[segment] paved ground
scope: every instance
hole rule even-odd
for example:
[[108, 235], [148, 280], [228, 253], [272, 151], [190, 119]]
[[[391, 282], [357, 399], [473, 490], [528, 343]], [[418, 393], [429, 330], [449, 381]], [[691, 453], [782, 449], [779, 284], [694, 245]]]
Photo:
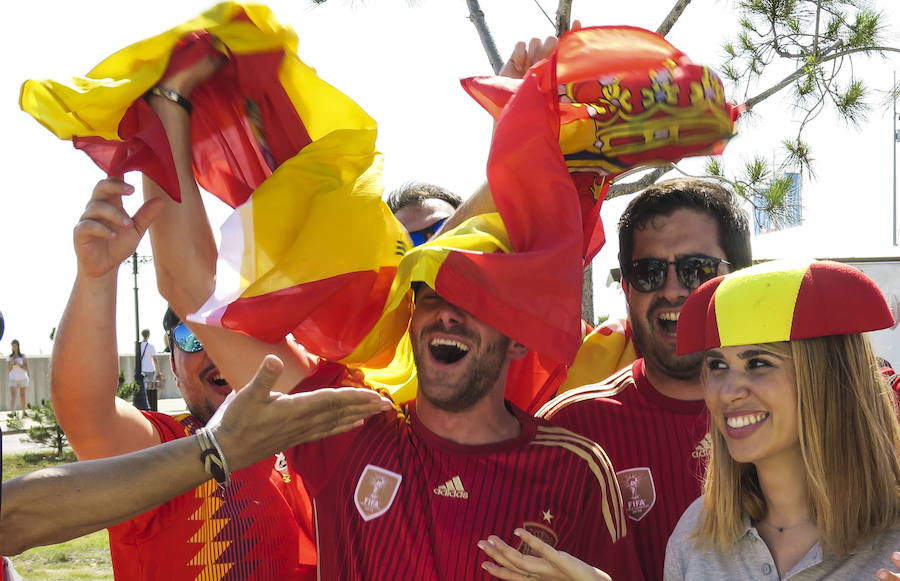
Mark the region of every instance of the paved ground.
[[[48, 449], [26, 441], [27, 436], [24, 434], [6, 434], [7, 420], [10, 412], [0, 411], [0, 427], [3, 431], [2, 446], [3, 455], [14, 454], [44, 450]], [[179, 413], [186, 411], [184, 403], [181, 398], [167, 399], [159, 400], [159, 411], [170, 414]]]

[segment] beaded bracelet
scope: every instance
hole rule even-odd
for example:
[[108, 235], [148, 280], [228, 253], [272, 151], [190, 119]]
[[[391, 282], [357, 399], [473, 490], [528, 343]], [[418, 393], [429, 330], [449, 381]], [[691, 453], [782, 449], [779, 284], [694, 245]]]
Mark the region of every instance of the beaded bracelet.
[[220, 446], [213, 433], [213, 432], [204, 427], [196, 432], [201, 449], [200, 459], [203, 462], [205, 471], [213, 477], [220, 486], [225, 487], [231, 483], [231, 474], [224, 455]]
[[152, 95], [158, 96], [168, 100], [182, 107], [190, 115], [192, 112], [193, 106], [189, 100], [175, 91], [167, 88], [156, 85], [149, 90], [145, 97]]

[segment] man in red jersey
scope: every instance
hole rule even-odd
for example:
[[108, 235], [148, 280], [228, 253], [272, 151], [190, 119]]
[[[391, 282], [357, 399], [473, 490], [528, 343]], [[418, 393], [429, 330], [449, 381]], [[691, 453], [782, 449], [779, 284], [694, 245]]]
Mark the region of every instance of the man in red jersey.
[[646, 579], [661, 579], [667, 539], [685, 508], [700, 495], [700, 475], [711, 443], [707, 431], [707, 417], [699, 381], [701, 357], [695, 355], [678, 357], [675, 353], [676, 326], [681, 306], [691, 292], [707, 279], [751, 264], [748, 221], [729, 192], [716, 183], [693, 179], [676, 179], [652, 186], [632, 200], [619, 221], [620, 263], [634, 342], [642, 358], [602, 382], [567, 391], [544, 406], [537, 414], [603, 445], [614, 465]]
[[[115, 308], [118, 266], [132, 253], [151, 216], [159, 211], [159, 202], [148, 202], [132, 219], [122, 209], [121, 196], [133, 190], [118, 178], [99, 182], [74, 234], [79, 271], [55, 341], [52, 371], [52, 400], [60, 422], [80, 460], [113, 457], [192, 435], [207, 422], [232, 389], [210, 357], [173, 313], [167, 313], [165, 324], [172, 347], [172, 365], [189, 413], [174, 417], [155, 412], [143, 412], [115, 397], [118, 372]], [[210, 481], [150, 511], [109, 529], [113, 567], [117, 580], [268, 579], [315, 579], [315, 548], [313, 530], [302, 526], [311, 522], [311, 504], [298, 478], [287, 467], [282, 454], [234, 472], [232, 484], [223, 488]]]
[[487, 579], [476, 543], [492, 530], [511, 543], [514, 528], [525, 528], [550, 544], [623, 579], [641, 579], [629, 537], [623, 538], [624, 515], [612, 470], [601, 448], [587, 439], [526, 414], [504, 401], [503, 396], [509, 362], [525, 353], [526, 347], [509, 339], [423, 285], [418, 288], [410, 332], [419, 380], [418, 398], [398, 412], [373, 417], [355, 431], [288, 450], [288, 459], [303, 476], [316, 507], [320, 574], [327, 579]]
[[[513, 543], [513, 529], [523, 527], [555, 546], [624, 579], [642, 579], [630, 538], [625, 535], [621, 496], [609, 462], [600, 447], [585, 438], [528, 416], [503, 399], [508, 364], [527, 350], [423, 285], [418, 290], [410, 333], [418, 366], [420, 397], [401, 410], [376, 416], [343, 438], [330, 438], [286, 452], [289, 462], [301, 475], [314, 501], [319, 553], [319, 572], [321, 579], [487, 579], [477, 541], [496, 533]], [[195, 311], [212, 291], [213, 255], [204, 254], [212, 239], [191, 169], [187, 110], [176, 101], [153, 98], [149, 101], [166, 129], [178, 171], [182, 202], [180, 207], [163, 197], [165, 208], [151, 230], [160, 289], [178, 313]], [[200, 325], [193, 328], [234, 384], [240, 384], [271, 346], [249, 337]], [[323, 385], [349, 385], [356, 381], [345, 368], [297, 351], [292, 356], [279, 353], [286, 365], [280, 386], [304, 391]], [[188, 100], [195, 81], [174, 75], [165, 88]], [[158, 187], [145, 180], [144, 192], [150, 197], [163, 196]]]

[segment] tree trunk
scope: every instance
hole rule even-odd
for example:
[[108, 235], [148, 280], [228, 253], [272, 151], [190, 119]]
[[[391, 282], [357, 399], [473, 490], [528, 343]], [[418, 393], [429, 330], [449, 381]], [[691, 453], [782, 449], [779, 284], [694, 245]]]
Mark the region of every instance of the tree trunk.
[[476, 29], [484, 49], [491, 65], [494, 74], [498, 74], [503, 64], [491, 33], [486, 23], [483, 11], [480, 9], [479, 0], [465, 0], [469, 9], [469, 17]]
[[555, 26], [556, 28], [556, 36], [559, 37], [570, 28], [571, 14], [572, 0], [559, 0], [557, 9]]
[[666, 36], [671, 30], [691, 0], [677, 0], [675, 4], [672, 8], [669, 13], [656, 31], [660, 36]]
[[593, 291], [592, 264], [588, 264], [584, 271], [582, 301], [582, 319], [593, 326], [595, 322], [594, 303], [593, 297], [594, 295]]

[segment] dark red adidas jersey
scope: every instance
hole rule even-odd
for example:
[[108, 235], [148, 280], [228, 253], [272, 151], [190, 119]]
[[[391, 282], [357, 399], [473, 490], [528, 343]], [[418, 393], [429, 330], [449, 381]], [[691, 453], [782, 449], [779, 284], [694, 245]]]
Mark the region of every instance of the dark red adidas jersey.
[[662, 579], [665, 551], [668, 539], [683, 512], [701, 493], [702, 474], [711, 445], [708, 429], [708, 415], [703, 401], [683, 401], [664, 396], [652, 386], [644, 373], [644, 360], [639, 358], [634, 364], [614, 374], [605, 381], [567, 391], [549, 402], [537, 414], [600, 444], [607, 453], [615, 469], [624, 501], [625, 512], [646, 579]]
[[332, 580], [452, 579], [456, 581], [490, 578], [480, 565], [487, 558], [475, 543], [494, 533], [515, 547], [521, 544], [512, 532], [522, 526], [555, 546], [609, 572], [616, 579], [643, 579], [630, 537], [625, 537], [625, 521], [619, 491], [609, 461], [600, 447], [582, 437], [509, 406], [523, 426], [519, 438], [490, 445], [466, 446], [438, 437], [419, 422], [411, 402], [404, 416], [392, 411], [370, 418], [363, 426], [347, 433], [288, 450], [288, 461], [303, 478], [315, 503], [320, 579]]
[[[171, 581], [282, 580], [309, 581], [315, 578], [315, 552], [311, 531], [302, 527], [300, 523], [311, 523], [311, 505], [302, 484], [279, 455], [234, 472], [230, 486], [221, 488], [212, 480], [108, 531], [115, 579], [132, 581], [149, 580]], [[153, 424], [164, 442], [188, 436], [201, 426], [189, 415], [173, 417], [161, 413], [143, 412]]]

